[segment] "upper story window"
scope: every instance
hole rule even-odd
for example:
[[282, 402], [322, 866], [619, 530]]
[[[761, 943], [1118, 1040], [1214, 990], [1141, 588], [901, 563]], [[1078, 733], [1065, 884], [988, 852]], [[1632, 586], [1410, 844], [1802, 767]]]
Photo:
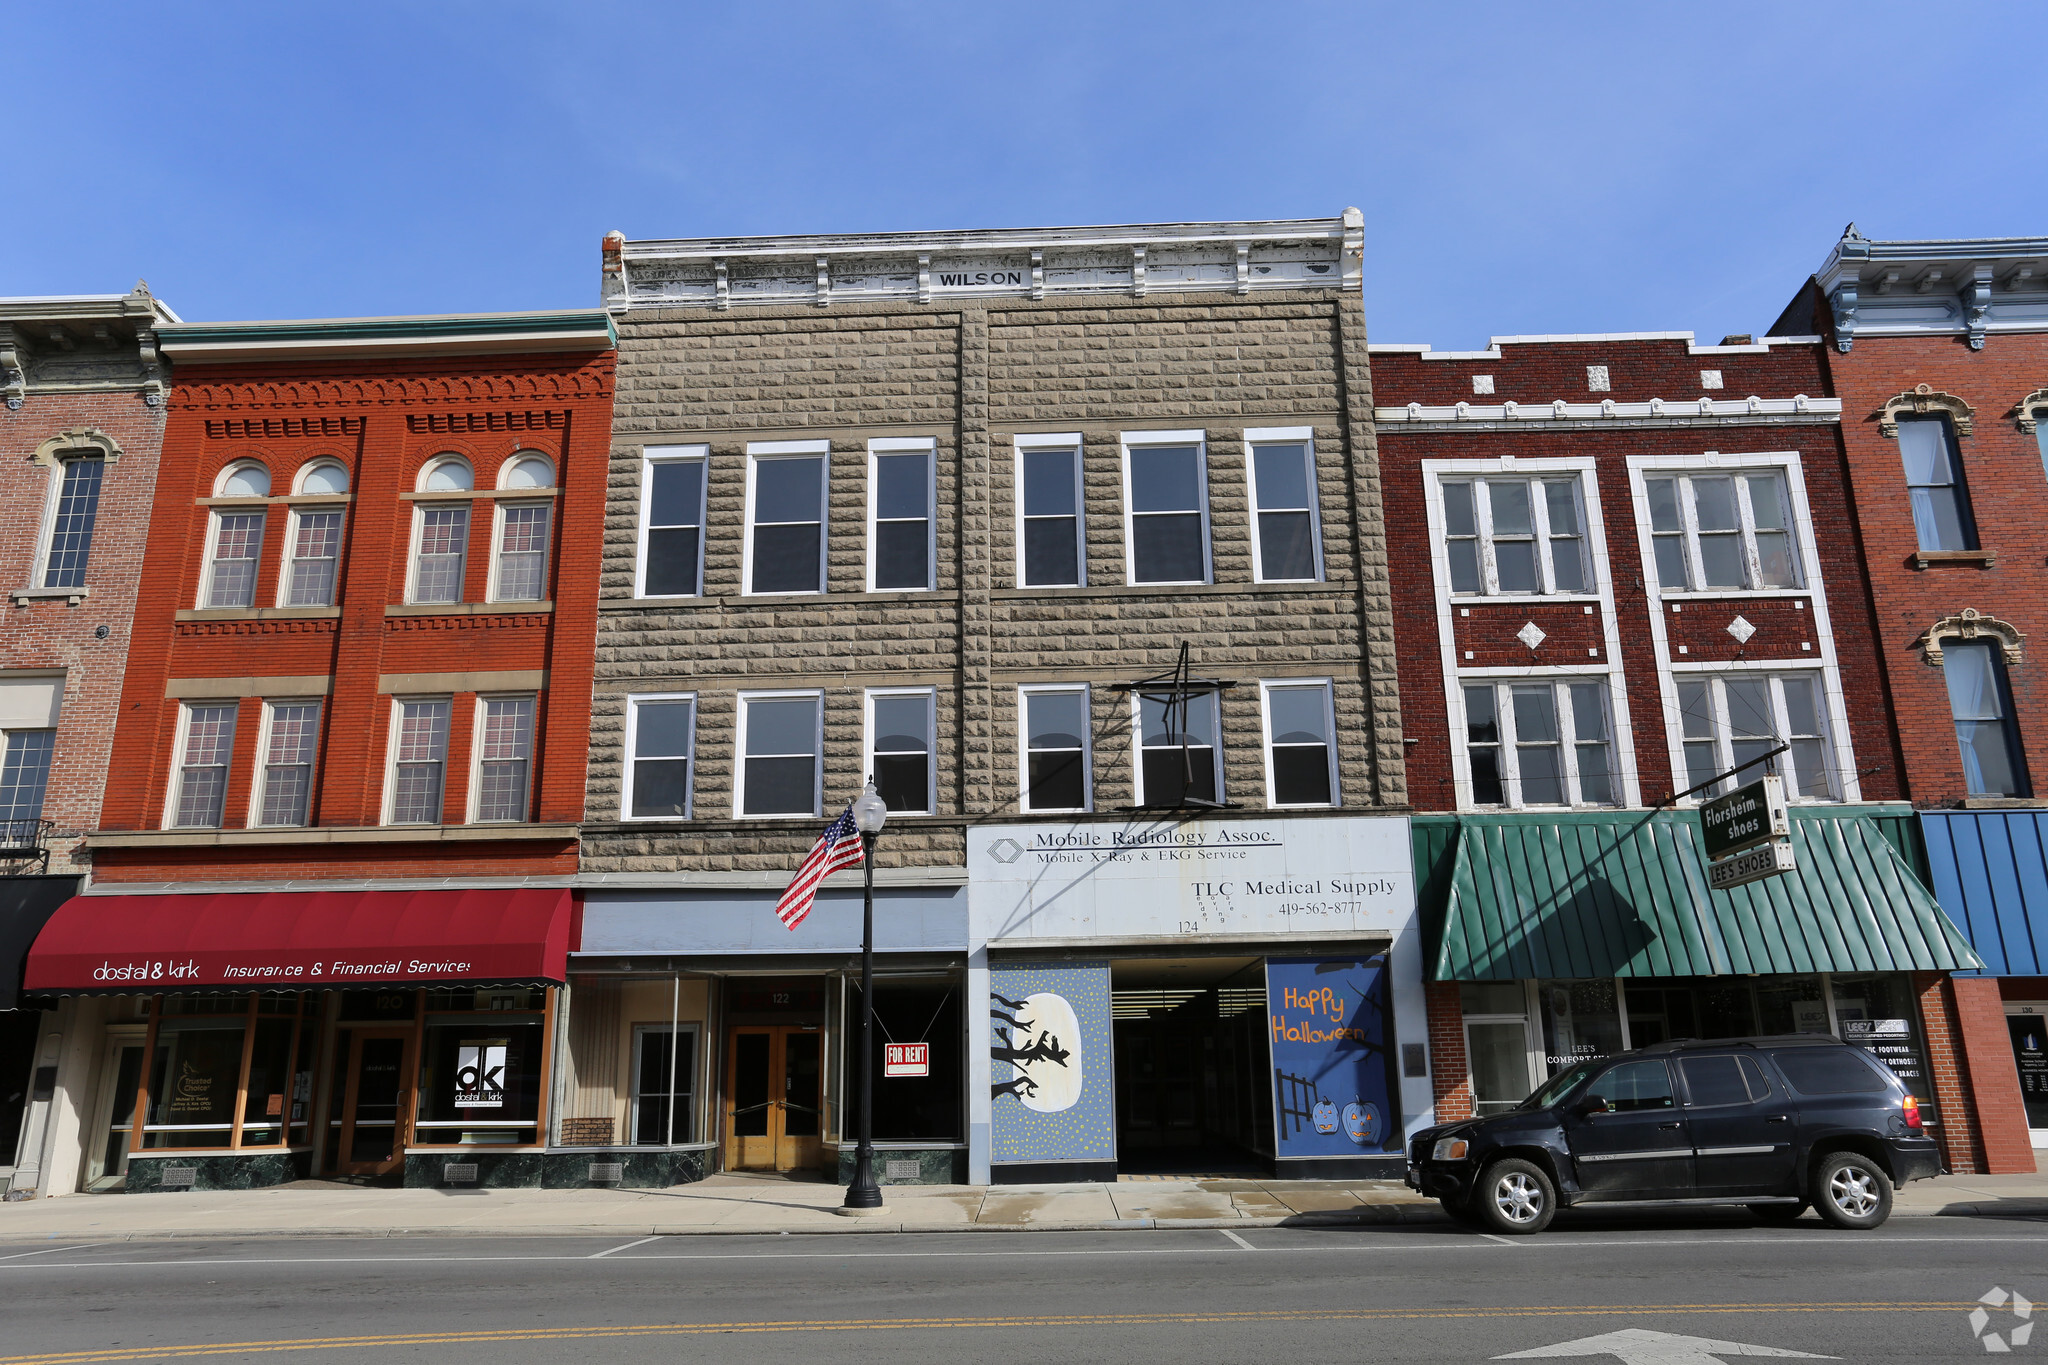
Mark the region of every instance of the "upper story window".
[[[453, 604], [463, 601], [471, 511], [470, 502], [432, 500], [415, 502], [414, 550], [408, 601], [425, 604]], [[453, 493], [473, 491], [474, 478], [470, 463], [458, 456], [442, 456], [430, 462], [422, 472], [419, 484], [420, 492]]]
[[879, 440], [869, 442], [869, 587], [870, 591], [928, 590], [934, 587], [935, 533], [935, 451], [930, 441]]
[[1086, 685], [1025, 686], [1019, 693], [1021, 753], [1021, 807], [1028, 812], [1081, 812], [1091, 808], [1089, 694]]
[[694, 694], [628, 697], [626, 748], [628, 757], [622, 799], [622, 819], [688, 819], [691, 812], [695, 706]]
[[1210, 563], [1205, 448], [1201, 432], [1125, 434], [1124, 441], [1127, 567], [1128, 581], [1134, 584], [1197, 584], [1209, 582]]
[[218, 828], [222, 823], [229, 767], [232, 754], [237, 706], [232, 702], [188, 705], [184, 707], [172, 799], [171, 826], [181, 828]]
[[[51, 765], [64, 688], [64, 678], [48, 675], [0, 676], [0, 822], [35, 820], [41, 816]], [[28, 842], [17, 837], [7, 841], [16, 844]]]
[[760, 443], [749, 447], [747, 539], [745, 549], [747, 592], [752, 594], [819, 593], [825, 590], [825, 524], [829, 453], [825, 441]]
[[[547, 597], [547, 566], [553, 507], [551, 502], [524, 502], [501, 498], [496, 506], [496, 551], [493, 564], [491, 601], [541, 601]], [[524, 452], [508, 461], [500, 474], [501, 491], [553, 489], [555, 480], [553, 462], [542, 456]]]
[[1020, 490], [1018, 520], [1018, 584], [1027, 587], [1082, 586], [1086, 580], [1082, 513], [1081, 449], [1079, 436], [1019, 436], [1015, 438], [1018, 486]]
[[822, 770], [822, 694], [813, 693], [745, 694], [740, 695], [739, 745], [741, 760], [735, 788], [737, 816], [815, 816], [819, 813]]
[[1308, 431], [1284, 433], [1289, 439], [1261, 439], [1268, 434], [1256, 431], [1246, 433], [1253, 501], [1252, 529], [1257, 582], [1318, 581], [1322, 577], [1321, 551], [1313, 447]]
[[328, 459], [311, 462], [298, 473], [296, 492], [301, 495], [345, 495], [349, 490], [349, 475], [345, 466], [339, 461]]
[[532, 696], [479, 698], [476, 772], [473, 784], [474, 822], [524, 822], [528, 813], [536, 699]]
[[1451, 591], [1455, 594], [1577, 594], [1589, 592], [1590, 573], [1581, 482], [1576, 475], [1535, 478], [1495, 475], [1471, 479], [1445, 479], [1441, 485]]
[[1472, 804], [1517, 807], [1615, 804], [1614, 761], [1605, 682], [1533, 681], [1509, 684], [1470, 682], [1462, 688]]
[[107, 463], [104, 453], [92, 452], [61, 457], [41, 586], [48, 588], [78, 588], [84, 586], [102, 484]]
[[[268, 509], [260, 504], [243, 511], [230, 505], [214, 507], [211, 520], [206, 570], [200, 605], [207, 608], [247, 608], [254, 605], [258, 571]], [[224, 469], [216, 484], [216, 498], [266, 499], [271, 488], [270, 473], [259, 463], [243, 461]]]
[[1785, 471], [1778, 468], [1734, 473], [1649, 475], [1645, 480], [1659, 587], [1666, 591], [1748, 590], [1798, 587], [1800, 578]]
[[702, 591], [703, 535], [709, 448], [702, 446], [677, 447], [647, 447], [643, 451], [637, 596], [699, 596]]
[[2031, 791], [2002, 658], [1992, 641], [1950, 639], [1943, 644], [1941, 660], [1968, 793], [1973, 796], [2026, 797]]
[[1139, 725], [1138, 805], [1155, 807], [1220, 804], [1222, 783], [1218, 693], [1204, 692], [1179, 697], [1139, 694], [1135, 698]]
[[263, 826], [305, 826], [308, 822], [321, 707], [317, 701], [274, 701], [268, 704], [262, 741], [263, 763], [259, 774], [257, 824]]
[[388, 824], [441, 824], [443, 816], [447, 747], [451, 702], [447, 697], [422, 699], [394, 699], [388, 784], [389, 800]]
[[935, 691], [927, 689], [871, 689], [867, 695], [867, 770], [891, 814], [929, 814], [934, 809], [935, 745]]
[[[325, 607], [334, 605], [345, 513], [342, 507], [315, 504], [293, 508], [288, 529], [289, 558], [280, 605], [288, 607]], [[323, 460], [309, 464], [298, 474], [296, 492], [300, 495], [346, 495], [349, 485], [348, 471], [339, 461]]]
[[1949, 419], [1943, 415], [1898, 418], [1898, 437], [1919, 549], [1923, 551], [1967, 551], [1979, 548], [1959, 454]]
[[1336, 775], [1330, 683], [1324, 681], [1262, 683], [1267, 745], [1266, 761], [1269, 805], [1276, 807], [1327, 806], [1336, 804]]
[[1816, 672], [1773, 674], [1746, 672], [1732, 675], [1680, 677], [1677, 688], [1687, 787], [1697, 786], [1720, 773], [1735, 770], [1730, 778], [1692, 797], [1701, 801], [1765, 775], [1764, 757], [1784, 742], [1791, 747], [1776, 758], [1788, 799], [1836, 800], [1820, 675]]

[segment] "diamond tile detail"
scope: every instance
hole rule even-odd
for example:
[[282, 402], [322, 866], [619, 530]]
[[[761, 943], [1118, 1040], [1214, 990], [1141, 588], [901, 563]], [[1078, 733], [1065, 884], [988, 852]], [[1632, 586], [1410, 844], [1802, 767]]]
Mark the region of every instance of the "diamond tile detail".
[[1546, 638], [1546, 634], [1532, 621], [1527, 623], [1517, 632], [1516, 637], [1533, 651]]
[[1744, 643], [1756, 633], [1757, 628], [1739, 614], [1726, 628], [1727, 632], [1740, 643]]

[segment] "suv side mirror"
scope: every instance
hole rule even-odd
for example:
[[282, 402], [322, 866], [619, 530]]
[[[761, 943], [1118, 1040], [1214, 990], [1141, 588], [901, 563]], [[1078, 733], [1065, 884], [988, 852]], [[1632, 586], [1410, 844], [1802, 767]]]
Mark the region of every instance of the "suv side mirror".
[[1574, 1114], [1581, 1118], [1585, 1118], [1610, 1111], [1611, 1106], [1605, 1098], [1596, 1095], [1584, 1098], [1573, 1107]]

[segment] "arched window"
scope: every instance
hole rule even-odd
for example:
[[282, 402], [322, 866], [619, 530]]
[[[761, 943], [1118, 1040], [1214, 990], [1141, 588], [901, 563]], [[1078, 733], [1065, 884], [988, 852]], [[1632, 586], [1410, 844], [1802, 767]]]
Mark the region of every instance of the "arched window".
[[270, 494], [271, 478], [268, 469], [256, 461], [237, 461], [223, 471], [217, 482], [215, 497], [266, 497]]
[[[491, 595], [493, 601], [540, 601], [546, 599], [548, 555], [552, 524], [552, 503], [543, 497], [532, 501], [501, 497], [497, 504]], [[541, 492], [555, 487], [554, 462], [539, 453], [527, 451], [514, 454], [499, 469], [500, 493]]]
[[500, 471], [499, 488], [505, 490], [544, 489], [555, 487], [554, 463], [546, 457], [532, 452], [520, 452], [507, 461]]
[[296, 492], [307, 495], [328, 494], [346, 494], [349, 489], [349, 477], [345, 466], [335, 460], [317, 460], [307, 465], [299, 471]]
[[[331, 503], [293, 507], [288, 538], [288, 560], [283, 578], [280, 605], [287, 607], [325, 607], [334, 606], [345, 509]], [[316, 460], [303, 467], [296, 476], [297, 492], [302, 495], [334, 495], [348, 492], [349, 478], [346, 467], [336, 460]]]
[[419, 492], [446, 492], [469, 491], [474, 488], [474, 476], [469, 462], [459, 455], [444, 455], [434, 459], [423, 469], [419, 484]]
[[[205, 609], [253, 608], [268, 509], [258, 506], [245, 509], [231, 507], [214, 507], [210, 521], [206, 562], [198, 605]], [[271, 477], [267, 468], [257, 461], [237, 461], [223, 470], [215, 485], [215, 497], [263, 499], [270, 494]]]

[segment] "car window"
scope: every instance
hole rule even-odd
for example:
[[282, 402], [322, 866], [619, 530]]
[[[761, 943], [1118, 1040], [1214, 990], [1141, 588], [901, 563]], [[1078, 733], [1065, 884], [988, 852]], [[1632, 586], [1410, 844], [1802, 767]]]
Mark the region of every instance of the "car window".
[[1675, 1100], [1668, 1071], [1662, 1060], [1622, 1063], [1610, 1069], [1590, 1084], [1588, 1097], [1602, 1100], [1609, 1112], [1635, 1112], [1674, 1108]]
[[1691, 1105], [1701, 1107], [1750, 1103], [1751, 1096], [1737, 1059], [1732, 1056], [1691, 1056], [1681, 1059], [1679, 1064], [1684, 1076]]
[[1761, 1101], [1769, 1097], [1772, 1092], [1771, 1085], [1760, 1066], [1753, 1058], [1745, 1056], [1738, 1059], [1741, 1065], [1742, 1073], [1752, 1100]]
[[1773, 1053], [1774, 1058], [1793, 1088], [1801, 1094], [1816, 1096], [1885, 1092], [1889, 1087], [1886, 1077], [1848, 1048], [1815, 1047], [1810, 1049], [1788, 1050]]
[[1523, 1101], [1519, 1109], [1539, 1109], [1551, 1107], [1561, 1102], [1596, 1067], [1596, 1063], [1583, 1063], [1554, 1077]]

